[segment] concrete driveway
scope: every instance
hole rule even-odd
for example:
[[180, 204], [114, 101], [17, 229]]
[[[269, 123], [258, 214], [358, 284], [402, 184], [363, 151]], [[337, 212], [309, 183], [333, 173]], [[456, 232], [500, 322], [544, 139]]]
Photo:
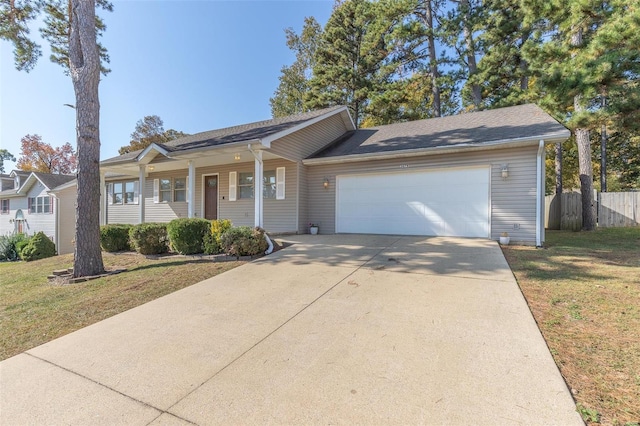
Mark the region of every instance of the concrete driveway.
[[291, 236], [296, 245], [23, 353], [0, 363], [0, 424], [106, 424], [175, 425], [192, 424], [506, 424], [583, 425], [568, 389], [557, 369], [497, 244], [488, 240], [378, 236], [317, 236]]

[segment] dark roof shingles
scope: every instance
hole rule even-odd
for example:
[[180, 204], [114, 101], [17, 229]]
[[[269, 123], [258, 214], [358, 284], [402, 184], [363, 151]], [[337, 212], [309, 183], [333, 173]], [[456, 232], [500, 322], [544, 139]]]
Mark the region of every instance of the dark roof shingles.
[[[231, 143], [262, 139], [282, 131], [286, 130], [335, 110], [342, 108], [342, 106], [335, 106], [328, 108], [307, 112], [301, 114], [267, 120], [219, 129], [208, 131], [186, 136], [173, 140], [161, 145], [165, 149], [170, 152], [183, 151], [206, 147], [218, 146]], [[118, 162], [135, 158], [142, 150], [138, 150], [124, 155], [103, 160], [102, 163]]]
[[350, 138], [337, 142], [311, 157], [320, 158], [417, 149], [447, 147], [464, 144], [479, 145], [493, 142], [535, 137], [542, 138], [560, 133], [568, 130], [534, 104], [517, 106], [430, 119], [407, 122], [357, 130]]

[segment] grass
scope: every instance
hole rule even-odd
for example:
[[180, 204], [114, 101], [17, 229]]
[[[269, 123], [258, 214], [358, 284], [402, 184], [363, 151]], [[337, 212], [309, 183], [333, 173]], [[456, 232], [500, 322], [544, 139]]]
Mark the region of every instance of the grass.
[[510, 246], [503, 249], [506, 257], [552, 354], [576, 401], [577, 407], [587, 424], [599, 424], [636, 426], [640, 424], [640, 228], [611, 228], [590, 232], [548, 231], [544, 249]]
[[127, 272], [78, 284], [66, 285], [53, 285], [48, 283], [46, 277], [54, 270], [72, 266], [72, 255], [59, 256], [32, 262], [0, 262], [0, 361], [29, 349], [99, 321], [236, 267], [246, 262], [214, 262], [207, 260], [201, 261], [180, 257], [169, 257], [156, 260], [132, 253], [113, 254], [103, 253], [105, 269], [127, 268]]

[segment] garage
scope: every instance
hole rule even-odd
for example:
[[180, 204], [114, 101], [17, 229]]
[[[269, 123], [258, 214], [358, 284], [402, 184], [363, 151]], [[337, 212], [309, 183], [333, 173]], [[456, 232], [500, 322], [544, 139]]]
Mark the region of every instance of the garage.
[[490, 236], [489, 198], [490, 170], [488, 166], [479, 168], [446, 169], [348, 175], [339, 175], [336, 179], [337, 192], [336, 209], [336, 232], [341, 233], [358, 233], [404, 235], [479, 237], [486, 238]]

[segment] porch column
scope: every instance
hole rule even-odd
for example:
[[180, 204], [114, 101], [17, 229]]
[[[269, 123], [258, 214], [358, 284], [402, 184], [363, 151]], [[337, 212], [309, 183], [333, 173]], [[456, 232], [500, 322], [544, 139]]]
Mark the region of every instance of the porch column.
[[144, 191], [146, 184], [146, 165], [140, 165], [139, 168], [138, 196], [139, 210], [139, 223], [145, 223], [145, 202]]
[[191, 218], [195, 217], [195, 164], [193, 160], [188, 160], [188, 168], [189, 172], [188, 173], [187, 193], [188, 200], [187, 198], [188, 208], [188, 217]]
[[105, 176], [104, 172], [100, 171], [100, 215], [99, 213], [100, 219], [100, 225], [107, 225], [107, 205], [106, 201], [108, 196], [106, 186]]
[[254, 174], [255, 178], [254, 185], [255, 214], [255, 226], [263, 228], [264, 227], [263, 222], [263, 171], [262, 150], [252, 152], [255, 158], [255, 169]]

